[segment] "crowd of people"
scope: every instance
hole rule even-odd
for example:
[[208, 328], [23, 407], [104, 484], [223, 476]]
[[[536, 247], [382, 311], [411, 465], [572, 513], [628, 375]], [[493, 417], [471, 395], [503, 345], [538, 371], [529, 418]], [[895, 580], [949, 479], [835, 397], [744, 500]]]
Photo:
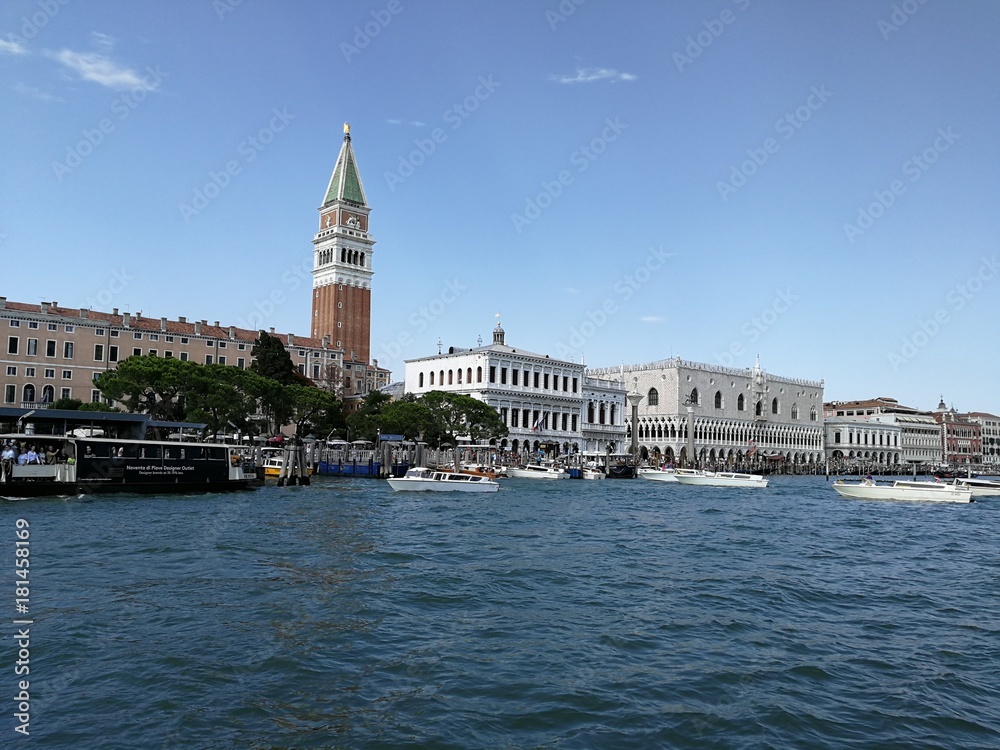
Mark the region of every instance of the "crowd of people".
[[64, 464], [73, 462], [73, 456], [68, 453], [65, 447], [58, 450], [51, 444], [47, 446], [42, 445], [28, 444], [24, 441], [5, 440], [0, 451], [0, 461], [4, 477], [10, 477], [12, 466]]

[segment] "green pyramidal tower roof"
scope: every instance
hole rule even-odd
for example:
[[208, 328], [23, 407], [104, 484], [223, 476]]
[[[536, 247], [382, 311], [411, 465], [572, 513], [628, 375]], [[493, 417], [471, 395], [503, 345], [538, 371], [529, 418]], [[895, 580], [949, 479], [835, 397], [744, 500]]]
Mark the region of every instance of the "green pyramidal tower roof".
[[349, 133], [349, 126], [345, 123], [344, 130], [345, 134], [342, 146], [323, 202], [324, 206], [339, 200], [365, 206], [367, 205], [365, 196], [358, 171]]

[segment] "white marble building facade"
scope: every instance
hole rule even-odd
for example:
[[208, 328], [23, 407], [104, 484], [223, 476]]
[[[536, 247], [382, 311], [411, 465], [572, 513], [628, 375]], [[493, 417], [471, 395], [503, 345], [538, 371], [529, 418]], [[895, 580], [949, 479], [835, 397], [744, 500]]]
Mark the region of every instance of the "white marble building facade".
[[[724, 468], [752, 468], [818, 465], [824, 460], [823, 401], [824, 382], [773, 375], [763, 370], [758, 362], [754, 368], [738, 369], [686, 361], [678, 358], [656, 362], [590, 371], [593, 376], [610, 377], [621, 376], [629, 393], [635, 389], [643, 397], [638, 408], [638, 444], [641, 457], [653, 463], [674, 463], [679, 465]], [[631, 413], [626, 413], [627, 441], [631, 439]]]

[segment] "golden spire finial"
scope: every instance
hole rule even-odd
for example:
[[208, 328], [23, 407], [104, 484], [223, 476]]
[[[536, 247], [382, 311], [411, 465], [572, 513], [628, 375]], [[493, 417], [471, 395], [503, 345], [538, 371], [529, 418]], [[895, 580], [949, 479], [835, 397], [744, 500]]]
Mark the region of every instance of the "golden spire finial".
[[343, 126], [343, 130], [345, 135], [349, 135], [350, 133], [350, 124], [346, 122], [345, 122]]

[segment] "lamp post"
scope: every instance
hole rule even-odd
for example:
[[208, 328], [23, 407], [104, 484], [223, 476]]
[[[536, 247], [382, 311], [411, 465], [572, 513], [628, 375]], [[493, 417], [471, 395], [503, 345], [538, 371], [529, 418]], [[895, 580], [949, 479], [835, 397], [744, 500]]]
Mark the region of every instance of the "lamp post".
[[638, 475], [637, 466], [638, 468], [638, 407], [643, 397], [638, 391], [637, 384], [637, 378], [633, 378], [633, 391], [627, 394], [627, 398], [631, 406], [631, 420], [632, 424], [631, 445], [631, 451], [634, 469], [633, 478]]

